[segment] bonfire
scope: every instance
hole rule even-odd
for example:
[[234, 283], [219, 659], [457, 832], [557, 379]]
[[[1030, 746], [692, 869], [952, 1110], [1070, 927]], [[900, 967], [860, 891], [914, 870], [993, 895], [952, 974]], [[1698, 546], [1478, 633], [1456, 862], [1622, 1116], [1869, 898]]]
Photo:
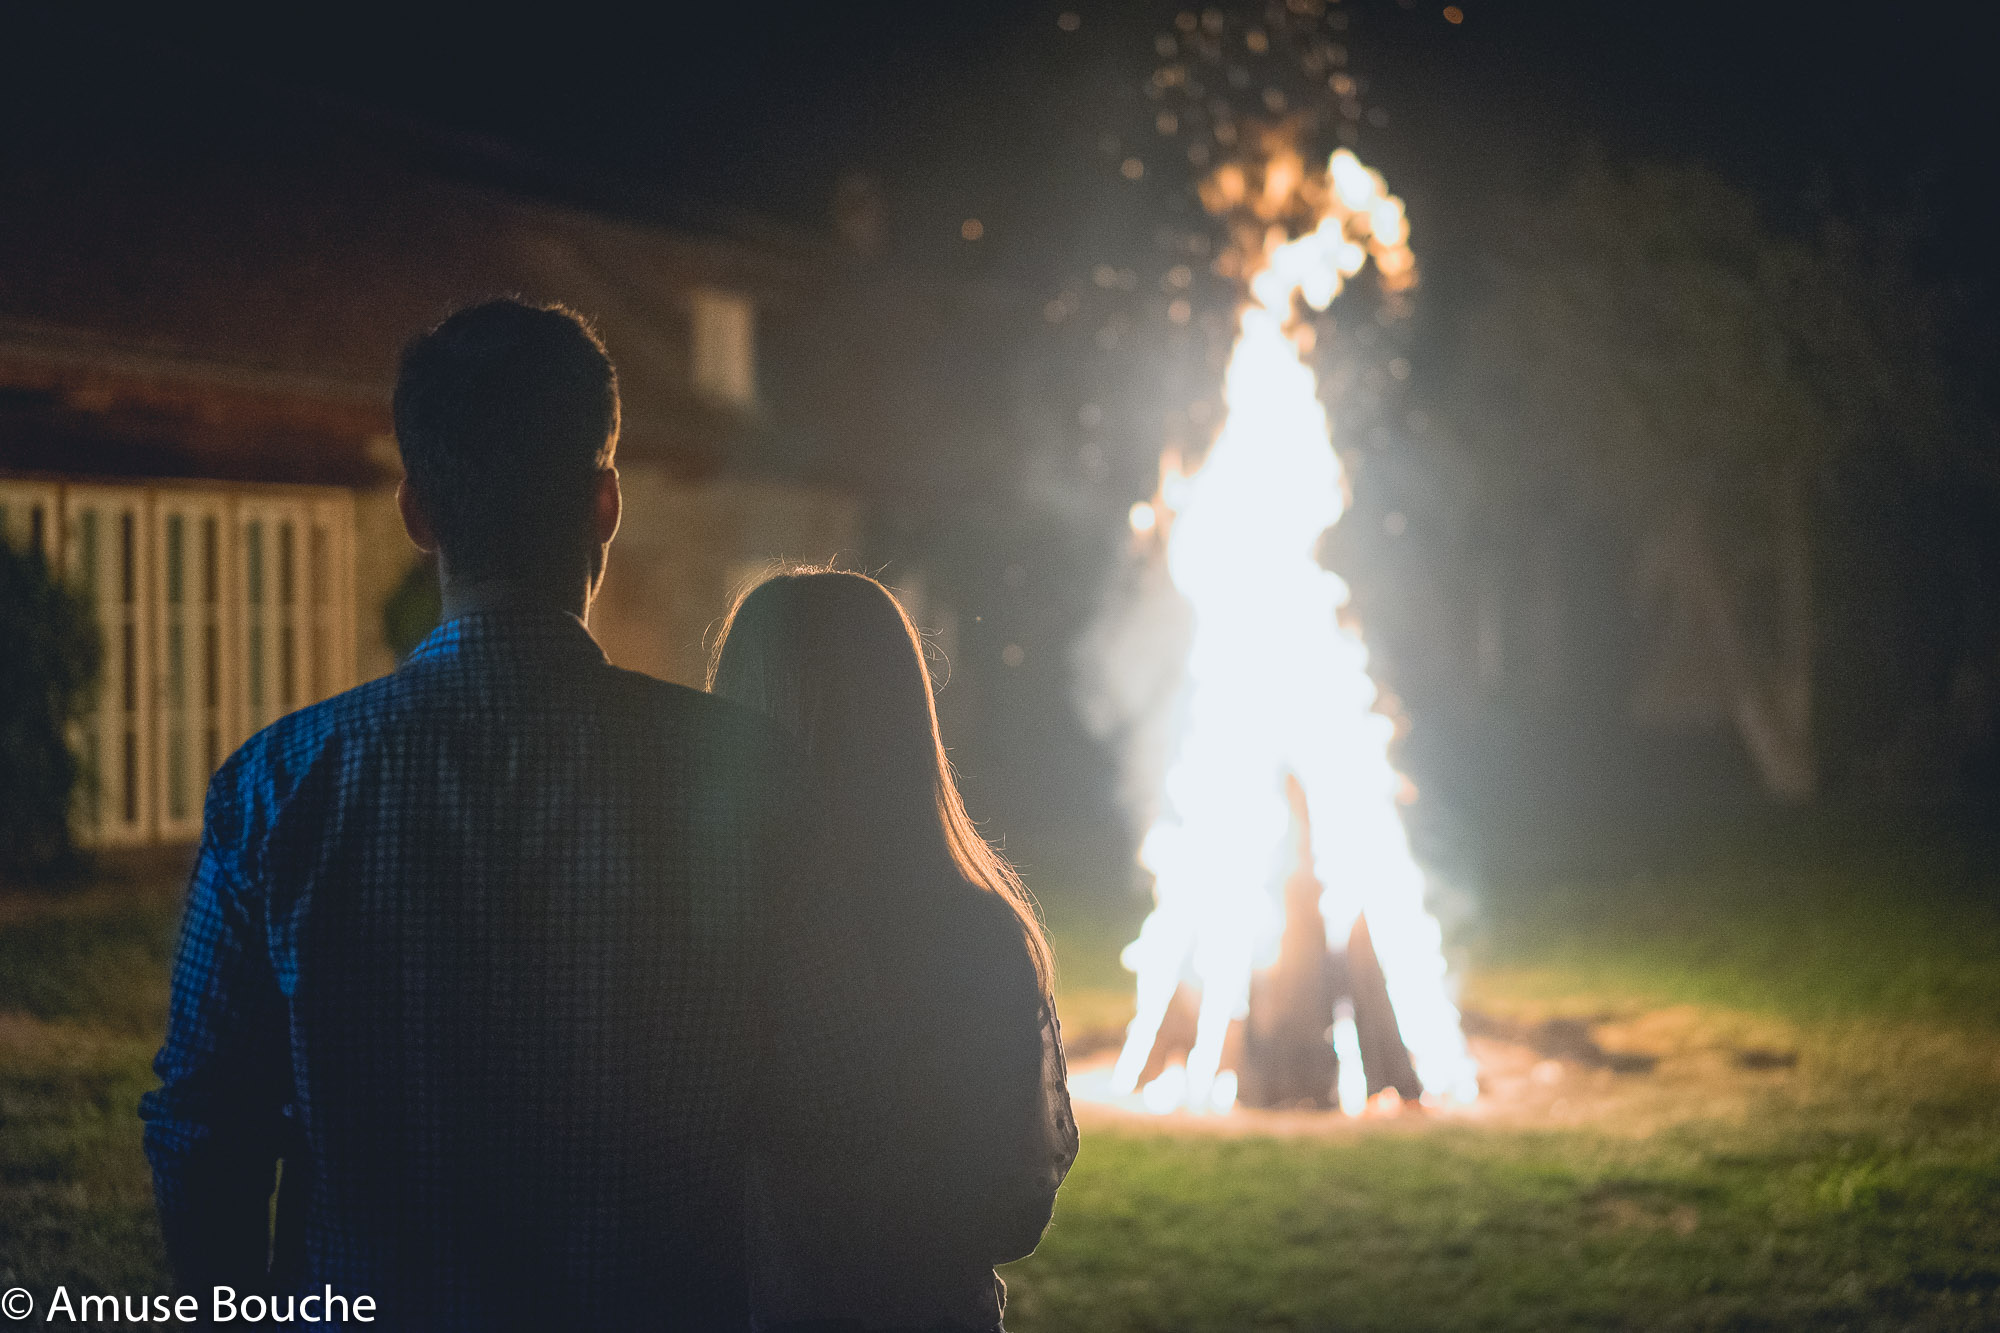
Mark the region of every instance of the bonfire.
[[[1139, 858], [1154, 878], [1156, 907], [1121, 957], [1137, 979], [1137, 1009], [1111, 1077], [1113, 1095], [1139, 1094], [1148, 1110], [1228, 1111], [1240, 1097], [1268, 1106], [1334, 1087], [1340, 1109], [1355, 1115], [1377, 1099], [1471, 1102], [1478, 1082], [1450, 991], [1439, 926], [1425, 907], [1425, 876], [1413, 855], [1401, 811], [1411, 788], [1389, 759], [1394, 722], [1381, 712], [1364, 642], [1342, 615], [1349, 589], [1316, 558], [1322, 538], [1347, 508], [1344, 478], [1310, 359], [1318, 313], [1369, 265], [1392, 299], [1416, 281], [1404, 204], [1348, 149], [1319, 166], [1279, 141], [1254, 164], [1226, 164], [1202, 184], [1203, 203], [1233, 226], [1227, 262], [1246, 290], [1225, 375], [1226, 418], [1197, 469], [1165, 459], [1158, 496], [1133, 510], [1133, 531], [1162, 551], [1172, 583], [1192, 613], [1192, 636], [1170, 765]], [[1198, 995], [1184, 1060], [1167, 1031], [1178, 996]]]

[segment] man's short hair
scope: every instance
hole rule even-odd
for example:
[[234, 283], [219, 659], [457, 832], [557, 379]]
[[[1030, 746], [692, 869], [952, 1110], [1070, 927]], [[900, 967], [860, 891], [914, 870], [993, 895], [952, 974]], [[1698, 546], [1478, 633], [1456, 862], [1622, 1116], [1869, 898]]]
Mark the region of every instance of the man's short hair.
[[565, 307], [500, 299], [462, 309], [410, 343], [404, 352], [393, 400], [394, 426], [407, 475], [456, 580], [565, 578], [588, 570], [591, 553], [590, 517], [597, 475], [611, 460], [620, 428], [617, 375], [601, 341], [582, 317]]

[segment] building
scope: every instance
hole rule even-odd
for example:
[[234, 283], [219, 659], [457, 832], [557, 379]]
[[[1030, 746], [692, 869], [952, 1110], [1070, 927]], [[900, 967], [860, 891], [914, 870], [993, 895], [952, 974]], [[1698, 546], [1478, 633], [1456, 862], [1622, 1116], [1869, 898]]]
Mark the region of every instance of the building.
[[824, 559], [856, 549], [863, 511], [851, 494], [778, 465], [786, 429], [759, 392], [759, 333], [812, 287], [814, 255], [799, 244], [683, 235], [556, 206], [438, 175], [380, 147], [331, 137], [284, 159], [20, 166], [0, 183], [0, 534], [39, 549], [94, 599], [107, 653], [104, 688], [78, 743], [94, 782], [83, 812], [85, 837], [102, 845], [177, 841], [198, 835], [203, 785], [223, 756], [276, 717], [394, 668], [383, 609], [418, 561], [393, 508], [398, 466], [387, 406], [401, 344], [457, 306], [498, 294], [567, 302], [594, 319], [620, 369], [625, 415], [619, 454], [627, 516], [592, 626], [616, 663], [698, 684], [709, 632], [738, 584], [777, 558]]

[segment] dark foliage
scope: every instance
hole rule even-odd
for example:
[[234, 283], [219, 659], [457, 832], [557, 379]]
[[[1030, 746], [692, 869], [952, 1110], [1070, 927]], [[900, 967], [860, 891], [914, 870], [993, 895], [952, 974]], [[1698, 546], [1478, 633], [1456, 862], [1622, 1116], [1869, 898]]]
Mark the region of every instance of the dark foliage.
[[442, 612], [441, 593], [435, 559], [426, 558], [413, 563], [402, 579], [384, 602], [382, 614], [385, 638], [400, 663], [440, 623]]
[[89, 780], [67, 743], [69, 726], [83, 716], [93, 700], [102, 662], [102, 644], [87, 600], [59, 580], [39, 553], [22, 553], [0, 541], [0, 873], [45, 875], [74, 865], [76, 857], [69, 818], [80, 782]]

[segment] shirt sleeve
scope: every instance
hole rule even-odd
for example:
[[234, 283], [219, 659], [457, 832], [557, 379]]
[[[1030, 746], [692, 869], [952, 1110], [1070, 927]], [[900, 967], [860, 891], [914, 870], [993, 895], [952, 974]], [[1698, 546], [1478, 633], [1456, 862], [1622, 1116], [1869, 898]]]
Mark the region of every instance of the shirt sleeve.
[[290, 1081], [284, 1005], [265, 948], [261, 895], [243, 877], [246, 820], [226, 781], [232, 765], [211, 786], [202, 842], [190, 885], [174, 970], [167, 1035], [153, 1066], [161, 1086], [141, 1099], [145, 1150], [153, 1172], [157, 1208], [170, 1264], [182, 1290], [202, 1291], [219, 1282], [250, 1290], [261, 1289], [268, 1265], [271, 1197], [285, 1138]]
[[1058, 1025], [1041, 989], [1012, 909], [990, 892], [956, 881], [936, 885], [928, 902], [918, 889], [900, 912], [859, 905], [871, 888], [835, 873], [786, 933], [773, 971], [776, 1021], [771, 1024], [769, 1102], [774, 1112], [761, 1148], [780, 1166], [793, 1211], [803, 1217], [869, 1217], [906, 1240], [920, 1232], [929, 1250], [986, 1267], [1032, 1254], [1052, 1217], [1056, 1194], [1078, 1150]]
[[1052, 1218], [1058, 1191], [1078, 1153], [1079, 1137], [1067, 1084], [1067, 1072], [1058, 1019], [1052, 1002], [1044, 1000], [1036, 1006], [1036, 1028], [1032, 1044], [1032, 1092], [1015, 1141], [1020, 1147], [1017, 1156], [1006, 1162], [990, 1193], [994, 1206], [992, 1232], [994, 1264], [1009, 1263], [1033, 1254]]

